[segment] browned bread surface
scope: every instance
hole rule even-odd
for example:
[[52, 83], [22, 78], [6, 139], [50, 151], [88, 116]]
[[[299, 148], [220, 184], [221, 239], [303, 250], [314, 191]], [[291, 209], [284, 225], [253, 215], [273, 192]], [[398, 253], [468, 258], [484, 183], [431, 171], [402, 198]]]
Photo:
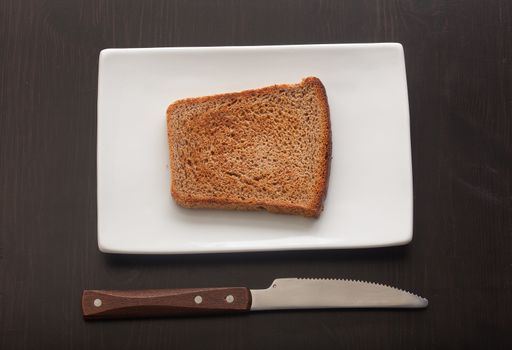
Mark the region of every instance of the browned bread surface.
[[331, 154], [331, 137], [328, 102], [323, 84], [317, 77], [307, 77], [297, 84], [276, 85], [254, 90], [179, 100], [171, 104], [167, 110], [167, 126], [170, 154], [171, 180], [171, 194], [179, 205], [189, 208], [212, 208], [246, 210], [266, 210], [272, 212], [318, 217], [322, 210], [327, 188]]

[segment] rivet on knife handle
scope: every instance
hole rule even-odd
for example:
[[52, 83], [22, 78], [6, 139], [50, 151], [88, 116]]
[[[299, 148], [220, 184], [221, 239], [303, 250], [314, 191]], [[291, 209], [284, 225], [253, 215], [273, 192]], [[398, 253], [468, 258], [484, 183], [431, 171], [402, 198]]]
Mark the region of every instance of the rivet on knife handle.
[[111, 290], [84, 290], [82, 297], [82, 307], [84, 319], [127, 318], [211, 314], [242, 312], [249, 311], [251, 306], [251, 294], [248, 288], [241, 287], [231, 288], [204, 288], [182, 289], [136, 290], [121, 291]]

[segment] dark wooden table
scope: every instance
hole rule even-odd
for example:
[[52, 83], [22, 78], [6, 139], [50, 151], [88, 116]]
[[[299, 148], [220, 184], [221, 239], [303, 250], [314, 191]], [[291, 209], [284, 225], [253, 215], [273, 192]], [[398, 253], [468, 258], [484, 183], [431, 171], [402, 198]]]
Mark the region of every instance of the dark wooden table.
[[[512, 1], [294, 1], [290, 0], [198, 1], [0, 0], [0, 349], [193, 349], [349, 348], [353, 349], [512, 348]], [[98, 53], [103, 48], [120, 47], [339, 43], [395, 41], [404, 44], [408, 77], [414, 174], [414, 241], [406, 247], [367, 250], [178, 256], [110, 256], [98, 252], [96, 236], [96, 113]], [[221, 317], [141, 320], [88, 323], [82, 320], [79, 297], [84, 288], [149, 288], [241, 285], [264, 287], [276, 276], [298, 275], [357, 278], [387, 283], [417, 292], [431, 299], [427, 311], [330, 311], [284, 312]]]

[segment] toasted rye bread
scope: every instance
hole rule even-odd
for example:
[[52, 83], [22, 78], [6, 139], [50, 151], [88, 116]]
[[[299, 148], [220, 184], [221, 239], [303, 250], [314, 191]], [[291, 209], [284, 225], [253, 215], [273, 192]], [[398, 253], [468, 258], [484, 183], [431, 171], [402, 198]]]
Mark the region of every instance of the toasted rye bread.
[[171, 194], [179, 205], [189, 208], [212, 208], [246, 210], [266, 210], [270, 212], [294, 214], [312, 217], [318, 217], [322, 210], [327, 188], [331, 154], [331, 137], [328, 102], [323, 84], [317, 77], [307, 77], [298, 84], [271, 86], [253, 90], [180, 100], [173, 103], [167, 108], [167, 125], [170, 155], [171, 179]]

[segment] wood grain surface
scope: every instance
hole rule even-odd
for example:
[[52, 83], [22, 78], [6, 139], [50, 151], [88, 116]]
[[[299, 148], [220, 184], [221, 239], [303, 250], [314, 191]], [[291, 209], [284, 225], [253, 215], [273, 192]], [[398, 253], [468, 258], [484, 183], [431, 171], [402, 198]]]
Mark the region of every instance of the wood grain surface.
[[177, 289], [135, 290], [85, 290], [82, 295], [82, 309], [84, 318], [88, 320], [98, 319], [125, 318], [171, 317], [192, 315], [196, 316], [214, 314], [230, 314], [249, 311], [251, 307], [252, 297], [248, 288], [242, 287], [229, 287], [227, 288], [199, 288]]
[[[512, 1], [408, 0], [358, 0], [348, 1], [324, 0], [199, 1], [135, 0], [0, 0], [0, 349], [228, 349], [320, 349], [349, 348], [353, 349], [512, 348], [512, 116]], [[381, 249], [315, 252], [288, 252], [178, 256], [110, 256], [98, 252], [96, 234], [96, 112], [98, 53], [105, 47], [126, 47], [334, 43], [400, 41], [405, 49], [410, 105], [414, 179], [414, 239], [409, 246]], [[356, 278], [391, 284], [429, 297], [430, 305], [425, 311], [390, 310], [310, 311], [253, 313], [246, 315], [193, 318], [84, 322], [80, 304], [83, 289], [127, 289], [241, 286], [266, 288], [274, 278], [299, 276]]]

